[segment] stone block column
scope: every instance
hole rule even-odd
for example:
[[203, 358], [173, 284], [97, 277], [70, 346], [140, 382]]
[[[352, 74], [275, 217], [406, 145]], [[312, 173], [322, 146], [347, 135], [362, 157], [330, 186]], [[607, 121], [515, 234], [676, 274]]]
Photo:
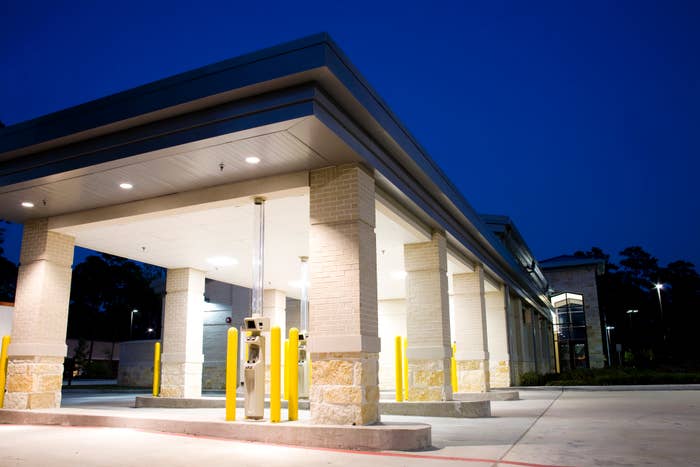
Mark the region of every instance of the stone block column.
[[[274, 289], [265, 289], [263, 292], [263, 317], [270, 317], [270, 327], [276, 326], [280, 327], [281, 341], [281, 352], [283, 352], [284, 346], [284, 340], [287, 334], [286, 327], [286, 292]], [[270, 394], [270, 377], [271, 351], [271, 335], [268, 331], [265, 335], [266, 381], [266, 394]], [[281, 369], [281, 376], [283, 379], [284, 371], [283, 360], [280, 365]], [[284, 360], [283, 356], [280, 357]]]
[[447, 279], [447, 256], [445, 235], [441, 233], [433, 233], [431, 241], [404, 245], [404, 266], [406, 273], [406, 322], [408, 345], [407, 351], [408, 367], [408, 401], [441, 401], [452, 400], [452, 392], [450, 374], [450, 360], [451, 356], [449, 303]]
[[533, 351], [534, 347], [533, 340], [533, 322], [531, 309], [526, 306], [522, 306], [522, 326], [521, 330], [522, 334], [522, 367], [524, 373], [527, 372], [535, 371], [535, 366], [533, 360]]
[[8, 351], [7, 383], [4, 407], [11, 409], [39, 409], [60, 407], [63, 369], [63, 361], [67, 351], [66, 333], [74, 248], [74, 238], [49, 231], [47, 218], [28, 222], [24, 226], [21, 248], [11, 341]]
[[373, 176], [359, 163], [317, 169], [310, 173], [310, 255], [309, 324], [312, 377], [310, 391], [311, 420], [317, 424], [365, 425], [379, 422], [378, 356], [380, 349], [377, 325], [377, 288], [375, 218], [375, 196]]
[[510, 360], [508, 340], [507, 309], [506, 311], [505, 293], [502, 287], [499, 291], [485, 293], [485, 300], [488, 335], [489, 365], [490, 387], [508, 387], [511, 385], [510, 374]]
[[201, 398], [203, 351], [203, 310], [205, 279], [204, 272], [188, 268], [181, 269], [171, 269], [167, 270], [163, 336], [162, 375], [161, 380], [161, 396], [180, 398]]
[[474, 273], [453, 274], [453, 299], [454, 313], [458, 386], [459, 392], [487, 392], [490, 388], [489, 363], [489, 354], [483, 270], [480, 266], [476, 266]]
[[513, 337], [513, 345], [511, 349], [511, 365], [513, 369], [514, 379], [514, 384], [520, 384], [521, 376], [524, 371], [523, 339], [523, 317], [522, 302], [520, 297], [511, 295], [510, 300], [510, 319], [511, 324], [510, 331]]

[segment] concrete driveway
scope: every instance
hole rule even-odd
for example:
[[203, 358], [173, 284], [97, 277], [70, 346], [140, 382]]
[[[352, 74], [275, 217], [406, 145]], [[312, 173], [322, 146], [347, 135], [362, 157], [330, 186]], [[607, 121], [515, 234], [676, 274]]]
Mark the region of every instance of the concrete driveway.
[[[200, 465], [273, 466], [369, 465], [376, 466], [460, 465], [469, 466], [610, 466], [621, 465], [700, 466], [700, 391], [532, 391], [521, 391], [522, 401], [492, 402], [493, 417], [485, 419], [457, 419], [384, 416], [384, 421], [427, 422], [433, 426], [433, 449], [419, 452], [363, 452], [293, 447], [139, 431], [130, 429], [0, 425], [0, 466], [153, 466], [157, 465], [184, 466]], [[65, 406], [95, 408], [102, 404], [114, 410], [142, 410], [128, 407], [128, 395], [104, 395], [67, 394]], [[210, 409], [186, 409], [195, 418], [217, 413]]]

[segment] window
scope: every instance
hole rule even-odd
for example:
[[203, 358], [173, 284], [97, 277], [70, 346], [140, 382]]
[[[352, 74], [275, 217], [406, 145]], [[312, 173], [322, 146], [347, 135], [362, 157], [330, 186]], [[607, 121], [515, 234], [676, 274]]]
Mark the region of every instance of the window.
[[555, 307], [556, 315], [556, 321], [554, 328], [558, 343], [559, 359], [561, 372], [578, 368], [589, 368], [589, 361], [586, 328], [586, 322], [582, 295], [566, 293], [552, 297], [552, 302]]

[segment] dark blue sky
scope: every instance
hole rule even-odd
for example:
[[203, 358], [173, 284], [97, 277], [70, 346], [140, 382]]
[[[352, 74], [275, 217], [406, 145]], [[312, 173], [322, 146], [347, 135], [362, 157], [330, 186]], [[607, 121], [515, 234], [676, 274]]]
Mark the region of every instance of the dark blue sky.
[[[0, 120], [9, 125], [210, 63], [320, 31], [327, 31], [479, 212], [509, 214], [539, 259], [597, 246], [614, 255], [627, 245], [641, 245], [665, 263], [681, 258], [700, 264], [700, 226], [698, 184], [700, 145], [700, 2], [660, 1], [521, 2], [333, 2], [159, 2], [30, 1], [0, 1]], [[12, 251], [12, 234], [6, 247]]]

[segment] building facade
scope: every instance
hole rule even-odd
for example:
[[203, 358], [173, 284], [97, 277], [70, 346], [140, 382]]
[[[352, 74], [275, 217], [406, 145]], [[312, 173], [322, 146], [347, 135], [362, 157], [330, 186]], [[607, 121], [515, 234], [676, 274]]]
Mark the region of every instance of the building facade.
[[604, 273], [604, 260], [564, 255], [542, 261], [539, 263], [552, 289], [551, 301], [555, 309], [556, 316], [554, 323], [559, 359], [559, 367], [562, 371], [577, 368], [603, 368], [606, 363], [603, 333], [603, 324], [601, 318], [598, 299], [597, 276]]
[[[512, 252], [473, 209], [328, 36], [320, 34], [229, 60], [0, 130], [0, 216], [24, 225], [8, 370], [6, 407], [29, 409], [59, 406], [73, 250], [76, 245], [166, 267], [161, 394], [172, 397], [197, 397], [220, 360], [220, 348], [205, 356], [205, 328], [238, 326], [239, 316], [207, 310], [206, 279], [254, 290], [261, 313], [284, 330], [287, 326], [288, 299], [301, 299], [300, 282], [308, 285], [308, 350], [314, 363], [310, 396], [312, 422], [322, 424], [369, 424], [379, 422], [379, 396], [395, 334], [407, 338], [409, 400], [445, 401], [453, 399], [450, 364], [454, 342], [459, 391], [481, 391], [517, 383], [522, 372], [552, 370], [552, 306], [538, 272]], [[262, 249], [252, 227], [264, 225], [264, 257], [255, 260]], [[302, 280], [301, 258], [308, 258], [308, 279]], [[253, 272], [265, 270], [260, 283], [253, 283]]]

